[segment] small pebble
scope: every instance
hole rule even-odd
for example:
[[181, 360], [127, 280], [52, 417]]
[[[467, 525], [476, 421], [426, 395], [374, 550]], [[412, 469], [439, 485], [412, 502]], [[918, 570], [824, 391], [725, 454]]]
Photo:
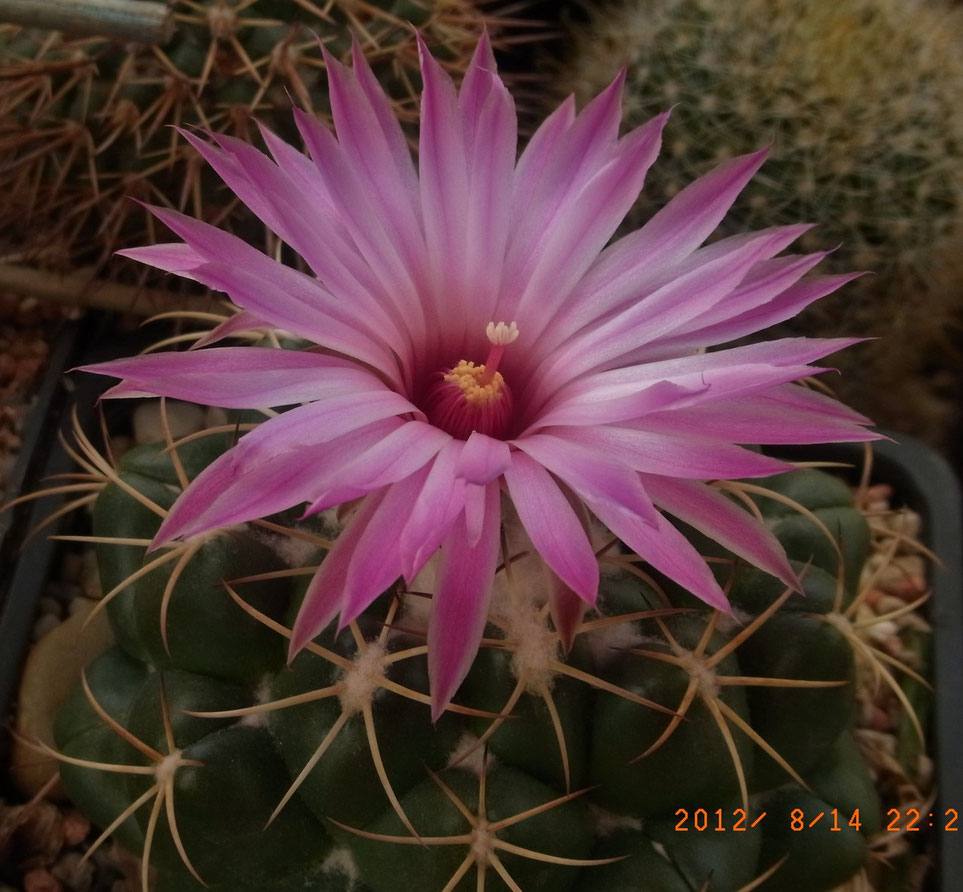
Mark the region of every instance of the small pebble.
[[63, 892], [64, 888], [63, 884], [47, 870], [44, 868], [35, 868], [28, 871], [23, 878], [24, 892]]
[[870, 710], [868, 725], [871, 729], [878, 731], [885, 731], [892, 728], [892, 723], [890, 718], [886, 711], [875, 705]]
[[888, 614], [906, 607], [904, 599], [902, 599], [890, 594], [885, 594], [879, 600], [877, 606], [877, 612], [880, 614]]
[[91, 826], [90, 820], [80, 812], [76, 810], [69, 810], [64, 813], [63, 818], [63, 835], [65, 846], [77, 846], [86, 839], [90, 832]]
[[59, 880], [72, 892], [88, 892], [93, 885], [96, 872], [96, 867], [79, 852], [64, 852], [50, 869], [50, 873]]
[[894, 595], [905, 602], [911, 602], [920, 598], [929, 590], [925, 579], [920, 576], [912, 576], [904, 579], [891, 585], [889, 589]]
[[898, 628], [894, 622], [888, 621], [877, 622], [866, 629], [867, 635], [877, 643], [883, 643], [893, 636], [897, 634]]

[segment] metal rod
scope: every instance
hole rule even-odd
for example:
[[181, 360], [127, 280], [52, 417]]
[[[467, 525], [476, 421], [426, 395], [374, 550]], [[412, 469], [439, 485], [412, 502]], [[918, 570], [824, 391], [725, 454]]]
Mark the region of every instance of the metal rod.
[[102, 36], [120, 40], [163, 45], [172, 34], [174, 25], [168, 3], [155, 0], [0, 0], [0, 23], [10, 23], [24, 26], [65, 32], [74, 35]]

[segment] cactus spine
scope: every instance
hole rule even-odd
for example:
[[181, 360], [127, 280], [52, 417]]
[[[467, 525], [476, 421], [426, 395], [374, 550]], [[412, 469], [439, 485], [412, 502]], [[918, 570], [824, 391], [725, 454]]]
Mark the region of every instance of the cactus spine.
[[[319, 38], [336, 57], [348, 60], [353, 33], [405, 121], [417, 117], [418, 59], [412, 24], [418, 28], [437, 57], [455, 73], [465, 70], [481, 30], [487, 27], [496, 44], [508, 25], [488, 4], [474, 0], [332, 0], [176, 0], [172, 5], [173, 35], [161, 45], [115, 42], [103, 37], [73, 38], [57, 33], [0, 25], [0, 55], [5, 60], [0, 87], [0, 188], [5, 196], [0, 227], [11, 239], [3, 251], [19, 260], [61, 268], [107, 263], [115, 250], [154, 239], [154, 223], [130, 198], [175, 206], [205, 220], [240, 231], [275, 249], [270, 237], [201, 164], [171, 126], [212, 128], [250, 141], [257, 136], [256, 120], [290, 138], [292, 100], [326, 120], [329, 112]], [[111, 264], [111, 272], [117, 276], [126, 266]]]

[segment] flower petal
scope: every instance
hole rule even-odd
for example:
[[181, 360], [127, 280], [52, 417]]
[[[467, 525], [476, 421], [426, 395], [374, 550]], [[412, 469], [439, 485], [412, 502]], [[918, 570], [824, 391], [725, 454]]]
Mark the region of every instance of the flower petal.
[[239, 310], [232, 315], [190, 346], [189, 350], [196, 350], [213, 344], [223, 339], [247, 332], [263, 329], [272, 328], [268, 323], [245, 310]]
[[485, 625], [499, 551], [500, 509], [498, 485], [493, 483], [484, 488], [484, 509], [480, 534], [476, 543], [471, 545], [464, 513], [459, 516], [442, 547], [436, 592], [432, 600], [432, 609], [428, 632], [428, 668], [430, 683], [433, 721], [437, 720], [466, 675], [477, 651]]
[[276, 262], [239, 239], [212, 226], [163, 208], [151, 207], [152, 213], [208, 261], [191, 269], [189, 277], [213, 289], [227, 292], [236, 304], [277, 327], [291, 331], [316, 343], [374, 365], [388, 375], [395, 373], [397, 360], [379, 334], [371, 327], [372, 317], [367, 315], [364, 301], [349, 303], [337, 300], [318, 280]]
[[[580, 443], [599, 453], [616, 456], [634, 470], [651, 474], [681, 478], [707, 480], [723, 478], [762, 477], [791, 470], [794, 466], [786, 462], [737, 446], [725, 439], [712, 438], [694, 433], [664, 433], [651, 430], [642, 420], [637, 427], [594, 426], [549, 429], [545, 432], [572, 442]], [[676, 414], [683, 414], [685, 410], [679, 410]]]
[[404, 578], [410, 583], [431, 556], [440, 546], [456, 517], [464, 509], [465, 481], [455, 476], [455, 468], [462, 449], [461, 441], [451, 440], [439, 452], [433, 461], [421, 492], [412, 502], [399, 539], [399, 547]]
[[[721, 399], [729, 399], [761, 391], [825, 371], [807, 363], [856, 343], [860, 339], [823, 339], [787, 338], [723, 350], [613, 369], [586, 376], [562, 389], [555, 397], [555, 404], [538, 419], [532, 430], [549, 425], [616, 423], [639, 418], [646, 411], [656, 411], [662, 408], [648, 391], [657, 385], [673, 385], [678, 398], [670, 400], [675, 409]], [[671, 391], [661, 390], [659, 396], [670, 397]]]
[[273, 407], [354, 393], [361, 399], [368, 393], [385, 390], [384, 384], [372, 373], [342, 359], [311, 352], [250, 347], [222, 347], [209, 350], [148, 354], [80, 367], [76, 370], [123, 378], [125, 383], [156, 396], [164, 396], [212, 406], [253, 409]]
[[548, 385], [556, 387], [585, 373], [618, 362], [627, 362], [627, 354], [657, 342], [691, 320], [711, 311], [723, 302], [727, 302], [749, 272], [759, 261], [773, 256], [801, 235], [808, 227], [788, 226], [730, 240], [727, 250], [707, 249], [703, 256], [708, 258], [620, 312], [596, 323], [553, 351], [550, 360], [537, 372], [543, 393]]
[[670, 437], [697, 435], [726, 438], [741, 443], [766, 444], [799, 444], [877, 440], [879, 435], [864, 428], [873, 423], [870, 419], [849, 409], [836, 400], [797, 384], [784, 384], [766, 391], [689, 407], [682, 411], [666, 411], [647, 414], [641, 424], [647, 430], [664, 434]]
[[508, 469], [512, 460], [508, 443], [482, 434], [474, 430], [462, 447], [455, 471], [455, 475], [473, 484], [486, 484], [500, 476]]
[[774, 576], [796, 591], [801, 591], [799, 581], [789, 562], [783, 547], [773, 533], [744, 509], [717, 491], [702, 483], [643, 474], [643, 482], [657, 504], [666, 511], [708, 536], [755, 566]]
[[694, 595], [713, 607], [726, 612], [730, 610], [727, 599], [711, 572], [705, 560], [688, 540], [666, 519], [660, 515], [656, 525], [649, 524], [607, 502], [587, 500], [588, 506], [599, 519], [630, 548], [657, 570], [681, 585]]
[[[369, 519], [360, 537], [345, 579], [339, 627], [342, 628], [352, 621], [401, 576], [401, 565], [398, 534], [407, 510], [423, 485], [428, 473], [426, 469], [422, 469], [389, 487], [377, 511]], [[371, 559], [377, 553], [377, 560]]]
[[397, 139], [400, 129], [394, 117], [392, 127], [379, 109], [386, 101], [383, 92], [364, 91], [358, 78], [367, 63], [355, 40], [352, 45], [356, 71], [349, 71], [321, 45], [327, 72], [330, 101], [339, 144], [357, 168], [372, 203], [378, 207], [389, 237], [400, 246], [408, 268], [419, 268], [425, 264], [425, 247], [415, 173], [410, 154], [406, 148], [407, 164], [403, 163], [397, 149]]
[[334, 620], [342, 606], [347, 575], [350, 567], [359, 551], [358, 546], [360, 539], [377, 513], [385, 497], [385, 491], [380, 491], [365, 498], [359, 505], [311, 580], [293, 626], [288, 653], [289, 662], [315, 637]]
[[304, 513], [311, 514], [323, 511], [330, 507], [350, 501], [373, 490], [403, 479], [414, 473], [432, 460], [441, 448], [451, 440], [451, 436], [422, 421], [408, 421], [360, 453], [356, 449], [342, 454], [343, 461], [331, 461], [322, 469], [318, 469], [314, 491], [322, 490]]
[[389, 390], [358, 403], [354, 396], [338, 397], [290, 410], [263, 423], [202, 471], [176, 501], [158, 530], [151, 548], [156, 548], [170, 540], [199, 534], [218, 527], [269, 515], [305, 501], [314, 484], [328, 452], [333, 448], [364, 448], [382, 438], [401, 422], [376, 424], [406, 410], [407, 401]]
[[579, 279], [590, 266], [638, 196], [648, 170], [658, 153], [662, 131], [668, 119], [668, 113], [656, 117], [624, 138], [606, 159], [568, 190], [566, 196], [539, 220], [540, 231], [525, 261], [511, 267], [495, 318], [520, 318], [534, 337], [538, 337], [545, 326], [564, 303]]
[[505, 476], [512, 502], [533, 545], [555, 574], [587, 603], [594, 604], [598, 593], [599, 577], [598, 562], [585, 530], [571, 505], [550, 475], [540, 464], [522, 452], [513, 452], [511, 467], [506, 470]]
[[763, 163], [766, 153], [762, 151], [729, 160], [687, 186], [640, 229], [620, 239], [602, 253], [583, 279], [568, 304], [566, 313], [555, 315], [544, 335], [547, 344], [555, 344], [634, 297], [648, 283], [656, 281], [681, 262], [709, 237], [737, 197]]
[[582, 444], [546, 434], [540, 434], [511, 441], [514, 445], [561, 479], [586, 502], [602, 502], [652, 525], [659, 523], [659, 515], [641, 484], [637, 473], [621, 461]]

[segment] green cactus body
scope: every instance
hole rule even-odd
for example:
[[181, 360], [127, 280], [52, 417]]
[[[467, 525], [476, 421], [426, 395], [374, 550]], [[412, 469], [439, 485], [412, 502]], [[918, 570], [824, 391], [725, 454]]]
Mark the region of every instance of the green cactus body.
[[[742, 485], [777, 536], [795, 544], [805, 594], [796, 594], [728, 556], [717, 565], [733, 596], [733, 615], [721, 615], [628, 572], [624, 554], [604, 555], [600, 609], [587, 615], [566, 655], [540, 603], [496, 596], [482, 649], [451, 707], [431, 724], [421, 597], [391, 590], [341, 632], [331, 627], [285, 666], [286, 634], [307, 577], [273, 572], [291, 562], [292, 543], [270, 523], [219, 531], [194, 550], [186, 542], [149, 572], [137, 572], [166, 549], [144, 556], [144, 546], [179, 489], [177, 467], [159, 445], [132, 451], [100, 496], [94, 516], [104, 588], [120, 587], [107, 606], [119, 644], [94, 663], [59, 715], [56, 734], [66, 785], [79, 804], [129, 848], [146, 853], [160, 892], [208, 887], [219, 892], [395, 892], [398, 888], [566, 890], [737, 890], [765, 876], [765, 889], [831, 889], [861, 869], [868, 835], [880, 827], [880, 804], [855, 738], [854, 655], [844, 615], [866, 554], [867, 531], [848, 488], [820, 471], [804, 470]], [[180, 466], [189, 480], [228, 443], [212, 436], [179, 449]], [[308, 525], [295, 525], [302, 567], [323, 559], [325, 538]], [[513, 566], [514, 591], [535, 591], [539, 585], [522, 557]], [[836, 815], [839, 831], [807, 823], [819, 813]], [[825, 518], [846, 515], [841, 526]]]
[[963, 121], [957, 109], [963, 86], [963, 20], [958, 9], [936, 0], [611, 0], [585, 5], [587, 19], [570, 30], [570, 49], [554, 67], [558, 99], [572, 92], [584, 103], [626, 67], [624, 106], [629, 127], [672, 107], [661, 164], [651, 172], [631, 222], [635, 227], [691, 181], [722, 160], [772, 145], [765, 167], [724, 220], [722, 235], [783, 223], [817, 220], [820, 225], [800, 242], [807, 249], [836, 244], [822, 268], [842, 273], [863, 269], [872, 273], [847, 286], [844, 297], [823, 301], [783, 327], [783, 332], [835, 336], [847, 330], [881, 338], [837, 359], [844, 376], [832, 387], [879, 423], [922, 436], [952, 449], [959, 379], [952, 330], [962, 320], [960, 243], [963, 227]]

